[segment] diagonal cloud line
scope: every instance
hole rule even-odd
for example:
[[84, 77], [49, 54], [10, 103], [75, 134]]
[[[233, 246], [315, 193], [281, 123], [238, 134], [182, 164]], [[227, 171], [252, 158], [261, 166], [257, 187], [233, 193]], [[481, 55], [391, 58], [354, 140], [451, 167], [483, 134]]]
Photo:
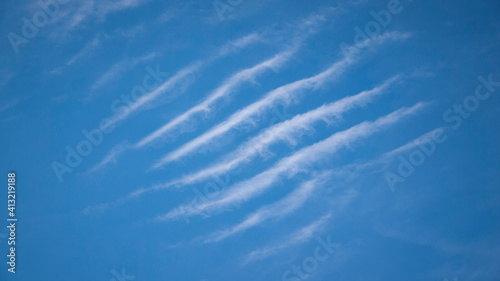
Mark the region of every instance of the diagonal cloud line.
[[290, 235], [282, 242], [253, 251], [247, 255], [244, 260], [244, 264], [256, 260], [264, 259], [272, 255], [275, 255], [279, 251], [290, 247], [304, 242], [308, 240], [316, 234], [319, 231], [324, 228], [333, 215], [331, 213], [327, 213], [312, 223], [296, 231]]
[[179, 218], [179, 216], [192, 216], [204, 212], [205, 214], [220, 211], [226, 207], [233, 206], [251, 199], [267, 190], [283, 176], [291, 177], [301, 171], [307, 171], [309, 165], [325, 157], [325, 155], [330, 155], [337, 152], [342, 148], [347, 146], [361, 138], [365, 138], [394, 124], [402, 118], [415, 113], [422, 109], [426, 105], [421, 102], [409, 108], [404, 107], [372, 122], [365, 121], [346, 130], [335, 133], [329, 137], [310, 146], [305, 147], [297, 151], [290, 156], [283, 158], [271, 168], [249, 179], [235, 184], [234, 187], [221, 194], [220, 198], [208, 201], [191, 208], [186, 205], [182, 205], [163, 215], [157, 216], [154, 221], [159, 222], [173, 220]]
[[124, 72], [129, 70], [138, 64], [150, 60], [158, 55], [157, 53], [153, 52], [146, 55], [134, 58], [135, 59], [126, 58], [112, 65], [91, 87], [91, 90], [95, 91]]
[[391, 158], [401, 153], [411, 150], [419, 145], [424, 143], [426, 142], [434, 136], [438, 132], [443, 130], [443, 128], [439, 127], [420, 136], [404, 145], [384, 154], [382, 157], [383, 159]]
[[117, 145], [111, 149], [111, 150], [102, 161], [90, 168], [87, 172], [87, 173], [91, 173], [99, 170], [110, 163], [116, 163], [118, 156], [125, 152], [126, 150], [130, 148], [130, 146], [127, 142], [123, 142], [123, 143]]
[[99, 35], [95, 37], [94, 38], [94, 39], [86, 44], [79, 52], [71, 57], [65, 64], [50, 71], [50, 74], [60, 74], [62, 69], [63, 69], [72, 65], [76, 62], [80, 60], [91, 53], [93, 50], [100, 46], [101, 42]]
[[216, 60], [233, 53], [260, 40], [260, 35], [253, 33], [237, 40], [228, 43], [224, 46], [215, 54], [205, 60], [195, 62], [187, 66], [180, 70], [166, 81], [155, 89], [141, 97], [133, 103], [125, 110], [119, 112], [112, 116], [106, 127], [110, 127], [127, 118], [133, 113], [144, 107], [145, 105], [150, 103], [176, 86], [180, 82], [184, 80], [188, 76], [212, 63]]
[[[357, 175], [353, 172], [359, 172], [363, 170], [377, 166], [385, 166], [391, 162], [394, 158], [396, 156], [402, 153], [413, 149], [419, 145], [424, 143], [430, 139], [438, 132], [444, 130], [441, 126], [412, 140], [405, 144], [387, 152], [373, 159], [361, 162], [351, 163], [339, 168], [331, 171], [337, 176], [342, 176]], [[382, 168], [383, 171], [387, 168]]]
[[228, 95], [244, 82], [253, 80], [260, 74], [262, 74], [265, 70], [278, 68], [290, 58], [296, 52], [294, 51], [288, 51], [282, 52], [273, 57], [250, 68], [245, 69], [235, 74], [224, 82], [224, 83], [208, 96], [204, 101], [178, 116], [141, 140], [135, 145], [135, 148], [140, 148], [146, 145], [168, 133], [175, 128], [191, 119], [195, 114], [205, 112], [211, 111], [214, 103], [219, 100]]
[[233, 170], [243, 163], [250, 162], [254, 156], [265, 150], [271, 145], [281, 140], [292, 141], [296, 135], [300, 135], [304, 131], [309, 129], [315, 122], [333, 117], [340, 118], [342, 114], [358, 106], [363, 106], [378, 95], [382, 94], [395, 82], [399, 80], [401, 76], [397, 75], [389, 79], [371, 90], [365, 91], [353, 96], [349, 96], [342, 99], [319, 107], [303, 114], [297, 115], [291, 119], [274, 125], [268, 128], [242, 145], [233, 152], [223, 158], [224, 160], [200, 171], [183, 177], [180, 179], [163, 184], [154, 186], [153, 189], [159, 189], [174, 186], [180, 187], [180, 186], [197, 182], [225, 173], [230, 170]]
[[66, 64], [68, 66], [72, 65], [73, 64], [80, 59], [86, 55], [93, 49], [95, 48], [101, 43], [99, 38], [97, 37], [95, 37], [92, 41], [86, 44], [82, 50], [71, 58], [70, 59]]
[[200, 103], [178, 116], [139, 141], [134, 148], [140, 148], [154, 141], [168, 133], [180, 125], [188, 121], [196, 114], [213, 110], [213, 106], [215, 102], [229, 95], [239, 87], [243, 82], [252, 81], [258, 76], [262, 74], [267, 70], [275, 70], [291, 59], [291, 58], [299, 49], [305, 39], [310, 35], [317, 32], [318, 26], [323, 17], [315, 16], [304, 21], [298, 28], [298, 33], [293, 41], [292, 46], [286, 50], [277, 54], [271, 58], [264, 61], [252, 67], [240, 71], [233, 75], [229, 78]]
[[71, 30], [77, 27], [89, 17], [93, 16], [97, 17], [99, 21], [104, 21], [104, 19], [108, 14], [139, 6], [140, 5], [148, 1], [149, 0], [133, 0], [111, 1], [102, 1], [89, 0], [85, 1], [82, 1], [82, 5], [68, 18], [64, 25], [66, 30]]
[[223, 157], [223, 160], [195, 173], [189, 174], [177, 179], [165, 183], [154, 185], [153, 187], [140, 189], [130, 194], [135, 196], [150, 191], [163, 189], [175, 186], [179, 188], [185, 185], [199, 182], [212, 177], [220, 175], [235, 169], [242, 164], [252, 161], [253, 157], [265, 150], [272, 144], [282, 140], [292, 141], [295, 137], [311, 127], [315, 122], [333, 117], [340, 118], [342, 114], [356, 107], [365, 105], [377, 96], [386, 92], [390, 86], [401, 79], [402, 75], [396, 75], [371, 90], [364, 91], [356, 95], [346, 97], [342, 99], [319, 107], [306, 113], [294, 116], [292, 119], [273, 125], [243, 144], [233, 152]]
[[0, 107], [0, 113], [18, 104], [21, 100], [19, 99], [16, 99], [6, 102], [1, 106]]
[[[168, 163], [179, 160], [189, 154], [193, 153], [200, 147], [205, 146], [211, 143], [218, 137], [243, 124], [248, 124], [257, 116], [272, 107], [279, 102], [289, 102], [298, 96], [299, 92], [307, 89], [312, 90], [316, 90], [328, 81], [338, 78], [346, 69], [346, 68], [354, 63], [359, 59], [358, 52], [350, 52], [349, 56], [345, 57], [332, 65], [326, 70], [314, 76], [300, 80], [291, 83], [280, 87], [267, 93], [264, 98], [238, 111], [229, 117], [229, 118], [198, 137], [183, 145], [174, 151], [169, 153], [160, 159], [157, 163], [152, 166], [156, 169]], [[391, 32], [363, 41], [362, 46], [369, 46], [381, 44], [388, 40], [398, 40], [407, 38], [410, 35], [397, 32]]]
[[218, 242], [238, 233], [246, 230], [273, 218], [281, 218], [295, 211], [300, 208], [313, 193], [313, 191], [321, 185], [324, 180], [330, 176], [330, 173], [326, 172], [313, 179], [305, 182], [281, 200], [260, 208], [255, 212], [248, 216], [245, 220], [233, 227], [215, 232], [210, 234], [208, 238], [204, 240], [204, 243]]
[[[128, 147], [127, 149], [137, 149], [144, 146], [172, 130], [182, 124], [186, 122], [192, 117], [198, 113], [206, 112], [212, 110], [212, 105], [218, 100], [228, 95], [244, 82], [253, 80], [260, 74], [269, 69], [274, 71], [291, 58], [300, 48], [307, 37], [317, 32], [324, 17], [316, 15], [308, 18], [298, 25], [297, 31], [294, 31], [293, 39], [291, 41], [290, 47], [286, 50], [277, 54], [273, 57], [254, 66], [238, 72], [229, 78], [220, 86], [215, 90], [201, 103], [182, 114], [155, 131], [138, 142], [133, 146]], [[115, 147], [103, 160], [92, 168], [91, 171], [104, 167], [106, 163], [116, 162], [116, 159], [119, 154], [114, 153]], [[226, 48], [222, 48], [219, 53], [222, 55], [233, 50]], [[244, 40], [235, 44], [238, 48], [247, 43]], [[113, 157], [113, 161], [107, 161], [105, 160]]]

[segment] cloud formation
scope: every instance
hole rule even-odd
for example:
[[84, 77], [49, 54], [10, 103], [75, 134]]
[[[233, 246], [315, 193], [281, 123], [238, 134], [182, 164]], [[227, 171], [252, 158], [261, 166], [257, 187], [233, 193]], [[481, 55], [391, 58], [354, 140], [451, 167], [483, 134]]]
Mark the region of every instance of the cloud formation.
[[[154, 164], [153, 168], [158, 168], [168, 163], [176, 161], [188, 155], [196, 152], [200, 148], [210, 144], [230, 131], [238, 128], [245, 124], [256, 123], [256, 118], [279, 103], [289, 103], [293, 100], [298, 98], [300, 94], [307, 90], [312, 91], [316, 90], [328, 82], [337, 78], [346, 71], [347, 67], [353, 64], [359, 59], [359, 55], [355, 52], [350, 52], [349, 57], [345, 57], [334, 63], [326, 70], [316, 75], [287, 84], [269, 92], [260, 100], [251, 104], [231, 115], [228, 119], [214, 127], [198, 137], [183, 145], [179, 148], [167, 154]], [[408, 36], [397, 32], [383, 34], [377, 37], [364, 41], [359, 45], [370, 46], [381, 44], [389, 40], [400, 40]]]
[[291, 177], [301, 171], [306, 173], [310, 165], [319, 160], [334, 153], [358, 140], [369, 136], [396, 123], [402, 118], [415, 113], [422, 109], [426, 105], [423, 103], [419, 103], [409, 108], [402, 108], [378, 119], [372, 122], [366, 121], [343, 131], [335, 133], [329, 137], [312, 145], [302, 148], [291, 155], [282, 159], [269, 169], [247, 180], [237, 183], [216, 198], [195, 206], [182, 205], [163, 215], [155, 217], [156, 222], [175, 220], [182, 216], [190, 216], [202, 214], [208, 215], [225, 210], [229, 207], [237, 205], [247, 201], [257, 196], [273, 186], [283, 176]]

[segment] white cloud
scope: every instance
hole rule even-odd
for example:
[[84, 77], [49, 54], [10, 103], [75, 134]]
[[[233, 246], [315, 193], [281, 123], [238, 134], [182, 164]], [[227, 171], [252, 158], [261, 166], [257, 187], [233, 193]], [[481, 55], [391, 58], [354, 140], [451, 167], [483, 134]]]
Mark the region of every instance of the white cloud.
[[284, 198], [272, 204], [262, 207], [252, 214], [248, 216], [245, 220], [235, 226], [215, 232], [208, 236], [209, 237], [203, 241], [206, 243], [217, 242], [262, 223], [270, 219], [283, 217], [293, 212], [302, 206], [308, 198], [312, 195], [313, 191], [321, 185], [324, 178], [329, 176], [329, 174], [325, 173], [312, 180], [307, 181], [303, 183], [296, 189]]
[[215, 102], [231, 94], [239, 86], [244, 82], [251, 81], [266, 70], [271, 69], [275, 69], [281, 66], [284, 62], [288, 60], [294, 52], [288, 51], [280, 53], [273, 57], [250, 68], [245, 69], [235, 74], [228, 79], [219, 87], [208, 96], [205, 100], [178, 116], [161, 127], [138, 142], [135, 147], [139, 148], [148, 144], [164, 135], [193, 118], [197, 114], [212, 111]]
[[16, 105], [20, 102], [20, 99], [15, 99], [10, 101], [9, 101], [5, 103], [1, 106], [0, 107], [0, 113]]
[[411, 150], [428, 140], [439, 131], [443, 128], [437, 128], [424, 134], [403, 145], [396, 148], [374, 159], [368, 161], [353, 163], [349, 164], [337, 169], [336, 169], [331, 172], [339, 176], [347, 176], [358, 177], [361, 171], [366, 170], [370, 168], [376, 167], [380, 167], [380, 169], [385, 170], [387, 166], [396, 156], [400, 154]]
[[[344, 58], [333, 64], [326, 70], [314, 76], [300, 80], [291, 83], [280, 87], [267, 93], [264, 98], [236, 112], [223, 122], [214, 127], [200, 136], [183, 145], [174, 151], [169, 153], [161, 158], [158, 162], [153, 165], [153, 168], [158, 168], [170, 162], [176, 161], [188, 155], [193, 153], [199, 148], [210, 144], [231, 130], [243, 125], [255, 122], [255, 118], [278, 103], [281, 102], [286, 104], [297, 98], [300, 93], [305, 90], [316, 90], [327, 82], [339, 77], [345, 71], [347, 67], [356, 62], [359, 57], [356, 52], [350, 52], [349, 56]], [[375, 44], [381, 44], [388, 40], [399, 40], [406, 37], [403, 34], [396, 32], [386, 33], [372, 39], [369, 39], [358, 45], [364, 47], [371, 46]]]
[[88, 42], [79, 52], [71, 57], [65, 64], [65, 65], [59, 67], [55, 69], [50, 72], [52, 74], [59, 74], [63, 68], [73, 65], [76, 62], [86, 57], [93, 51], [101, 44], [101, 39], [100, 41], [99, 36], [96, 36], [93, 40]]
[[282, 242], [277, 243], [254, 251], [245, 256], [244, 262], [247, 263], [256, 260], [260, 260], [276, 254], [280, 251], [307, 241], [317, 234], [327, 224], [333, 214], [327, 213], [312, 223], [304, 227], [293, 233]]
[[120, 155], [130, 147], [131, 146], [126, 143], [121, 144], [117, 145], [111, 149], [110, 153], [106, 155], [102, 161], [92, 167], [88, 172], [92, 172], [97, 171], [101, 169], [105, 166], [110, 163], [116, 163], [118, 156]]
[[273, 184], [279, 181], [282, 176], [291, 177], [300, 171], [307, 172], [309, 165], [327, 156], [337, 152], [342, 148], [352, 145], [352, 142], [365, 138], [395, 123], [404, 117], [415, 113], [419, 110], [424, 107], [424, 103], [419, 103], [409, 108], [403, 108], [393, 112], [372, 122], [365, 121], [344, 131], [338, 132], [325, 139], [310, 146], [305, 147], [297, 151], [292, 155], [282, 159], [271, 168], [247, 180], [238, 183], [224, 192], [217, 198], [195, 206], [181, 206], [172, 210], [168, 213], [154, 218], [157, 222], [177, 219], [181, 216], [191, 216], [202, 213], [209, 214], [245, 202], [271, 188]]
[[179, 181], [173, 181], [177, 184], [186, 184], [200, 181], [214, 175], [218, 175], [234, 169], [242, 163], [251, 161], [252, 157], [266, 150], [270, 145], [279, 141], [286, 141], [290, 143], [294, 143], [296, 137], [301, 135], [305, 131], [310, 130], [314, 123], [321, 120], [330, 121], [332, 117], [338, 119], [345, 112], [358, 106], [363, 106], [377, 96], [385, 92], [390, 85], [399, 78], [399, 75], [388, 80], [381, 85], [353, 96], [349, 96], [337, 101], [319, 107], [303, 114], [297, 115], [291, 119], [274, 125], [268, 128], [261, 133], [245, 143], [233, 152], [223, 158], [224, 160], [201, 171], [184, 177]]
[[0, 86], [6, 85], [15, 75], [12, 71], [5, 69], [0, 69]]
[[99, 21], [103, 21], [108, 14], [139, 6], [145, 3], [150, 0], [124, 0], [114, 1], [104, 0], [102, 1], [88, 0], [80, 2], [82, 3], [70, 17], [65, 24], [65, 28], [69, 30], [73, 29], [81, 25], [81, 23], [91, 17], [97, 18]]
[[184, 185], [202, 181], [211, 177], [220, 175], [235, 169], [242, 164], [251, 161], [253, 157], [263, 152], [272, 144], [281, 141], [295, 142], [295, 138], [299, 136], [305, 131], [310, 130], [314, 123], [318, 121], [323, 120], [330, 122], [332, 118], [340, 119], [343, 113], [358, 106], [363, 106], [377, 96], [384, 93], [395, 82], [402, 76], [398, 75], [387, 80], [380, 85], [370, 90], [364, 91], [356, 95], [346, 97], [342, 99], [319, 107], [306, 113], [294, 116], [292, 119], [276, 124], [268, 128], [258, 135], [241, 145], [234, 151], [223, 157], [223, 160], [216, 163], [198, 172], [186, 175], [181, 178], [165, 183], [156, 185], [150, 188], [140, 190], [140, 193], [171, 187], [180, 187]]
[[[229, 78], [200, 103], [168, 122], [163, 126], [141, 140], [137, 143], [136, 147], [141, 147], [148, 144], [173, 130], [189, 120], [195, 115], [200, 113], [212, 111], [215, 103], [219, 100], [229, 95], [236, 90], [244, 82], [252, 81], [258, 76], [262, 74], [267, 70], [271, 70], [275, 71], [294, 56], [303, 42], [309, 35], [317, 32], [319, 23], [323, 18], [318, 16], [314, 16], [306, 20], [296, 28], [299, 30], [290, 47], [285, 51], [279, 53], [271, 58], [259, 63], [252, 67], [240, 71], [236, 73]], [[243, 41], [234, 45], [246, 44], [246, 40], [256, 40], [254, 39], [244, 39]], [[223, 50], [222, 53], [228, 50]]]
[[444, 129], [440, 128], [437, 128], [415, 139], [400, 147], [389, 152], [384, 154], [383, 158], [391, 158], [401, 153], [412, 150], [413, 149], [419, 145], [424, 143], [433, 137], [439, 131]]
[[148, 61], [157, 56], [158, 54], [153, 52], [143, 56], [135, 58], [126, 58], [116, 63], [109, 68], [90, 88], [94, 91], [111, 81], [121, 74], [133, 68], [138, 64], [143, 62]]

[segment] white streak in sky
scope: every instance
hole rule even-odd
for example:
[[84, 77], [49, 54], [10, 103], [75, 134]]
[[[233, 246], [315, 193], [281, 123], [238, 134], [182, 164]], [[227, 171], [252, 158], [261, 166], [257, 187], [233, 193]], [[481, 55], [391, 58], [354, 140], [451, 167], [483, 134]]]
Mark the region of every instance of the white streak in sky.
[[316, 179], [310, 180], [300, 185], [300, 187], [296, 189], [284, 198], [267, 206], [262, 207], [258, 210], [249, 216], [243, 221], [235, 226], [222, 230], [216, 232], [210, 235], [204, 242], [206, 243], [217, 242], [236, 234], [258, 225], [270, 219], [283, 217], [293, 212], [302, 206], [308, 198], [312, 195], [314, 190], [320, 185], [319, 178], [323, 178], [327, 175], [322, 175]]
[[188, 184], [199, 182], [235, 169], [244, 163], [250, 162], [253, 157], [263, 152], [271, 145], [279, 141], [283, 141], [294, 142], [295, 138], [311, 128], [315, 122], [322, 120], [330, 121], [331, 118], [340, 118], [342, 114], [356, 107], [365, 105], [377, 96], [383, 94], [394, 83], [400, 79], [400, 74], [387, 80], [380, 85], [370, 90], [364, 91], [356, 95], [346, 97], [342, 99], [319, 107], [303, 114], [297, 115], [291, 119], [274, 125], [268, 128], [258, 135], [243, 144], [233, 152], [223, 157], [223, 160], [216, 163], [202, 170], [162, 184], [158, 184], [150, 188], [138, 190], [140, 193], [172, 187], [174, 186], [178, 188]]
[[114, 64], [92, 85], [91, 90], [95, 90], [101, 87], [105, 84], [114, 79], [119, 75], [124, 72], [134, 67], [138, 64], [153, 59], [157, 54], [155, 53], [151, 53], [137, 58], [131, 59], [127, 58], [121, 61]]
[[87, 56], [96, 48], [101, 44], [101, 41], [97, 35], [93, 40], [87, 43], [78, 53], [73, 56], [66, 62], [64, 66], [61, 66], [55, 69], [50, 72], [52, 74], [59, 74], [63, 68], [70, 66], [81, 59]]
[[331, 217], [331, 213], [328, 213], [315, 221], [309, 225], [306, 226], [293, 233], [288, 237], [281, 242], [274, 245], [267, 246], [263, 248], [256, 250], [248, 254], [245, 258], [245, 263], [251, 262], [251, 261], [264, 259], [270, 256], [278, 253], [279, 251], [304, 242], [310, 239], [327, 224]]
[[[205, 133], [163, 157], [159, 161], [153, 165], [153, 168], [158, 168], [170, 162], [176, 161], [188, 155], [193, 153], [199, 148], [212, 143], [217, 138], [219, 138], [231, 130], [243, 125], [251, 123], [261, 114], [268, 110], [280, 102], [288, 103], [297, 98], [300, 93], [305, 90], [315, 90], [319, 88], [327, 82], [339, 77], [345, 71], [347, 67], [354, 63], [359, 57], [356, 52], [350, 52], [349, 56], [345, 57], [332, 65], [326, 70], [314, 76], [300, 80], [291, 83], [280, 87], [266, 94], [264, 98], [236, 112], [223, 122], [217, 125]], [[399, 40], [410, 36], [397, 32], [390, 32], [365, 41], [359, 45], [366, 46], [370, 46], [383, 43], [388, 40]]]
[[148, 93], [138, 99], [127, 108], [127, 110], [122, 110], [111, 117], [108, 127], [113, 125], [129, 117], [133, 113], [137, 111], [154, 100], [165, 94], [176, 86], [181, 82], [185, 80], [185, 78], [216, 60], [217, 59], [235, 52], [243, 48], [260, 40], [260, 36], [257, 34], [251, 34], [229, 43], [224, 46], [214, 55], [205, 60], [198, 61], [180, 70], [162, 84], [155, 89]]

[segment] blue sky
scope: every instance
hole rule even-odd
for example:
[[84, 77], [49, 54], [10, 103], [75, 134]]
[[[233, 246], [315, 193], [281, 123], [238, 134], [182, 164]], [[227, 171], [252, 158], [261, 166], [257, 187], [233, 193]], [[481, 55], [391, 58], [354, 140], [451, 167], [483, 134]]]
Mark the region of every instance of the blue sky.
[[[500, 113], [500, 25], [498, 1], [280, 1], [155, 1], [151, 0], [91, 1], [3, 1], [0, 5], [1, 52], [0, 79], [1, 172], [16, 172], [17, 195], [16, 274], [7, 273], [7, 230], [0, 230], [2, 265], [1, 280], [391, 280], [499, 280], [500, 216], [500, 132], [497, 126]], [[7, 188], [1, 206], [7, 219]]]

